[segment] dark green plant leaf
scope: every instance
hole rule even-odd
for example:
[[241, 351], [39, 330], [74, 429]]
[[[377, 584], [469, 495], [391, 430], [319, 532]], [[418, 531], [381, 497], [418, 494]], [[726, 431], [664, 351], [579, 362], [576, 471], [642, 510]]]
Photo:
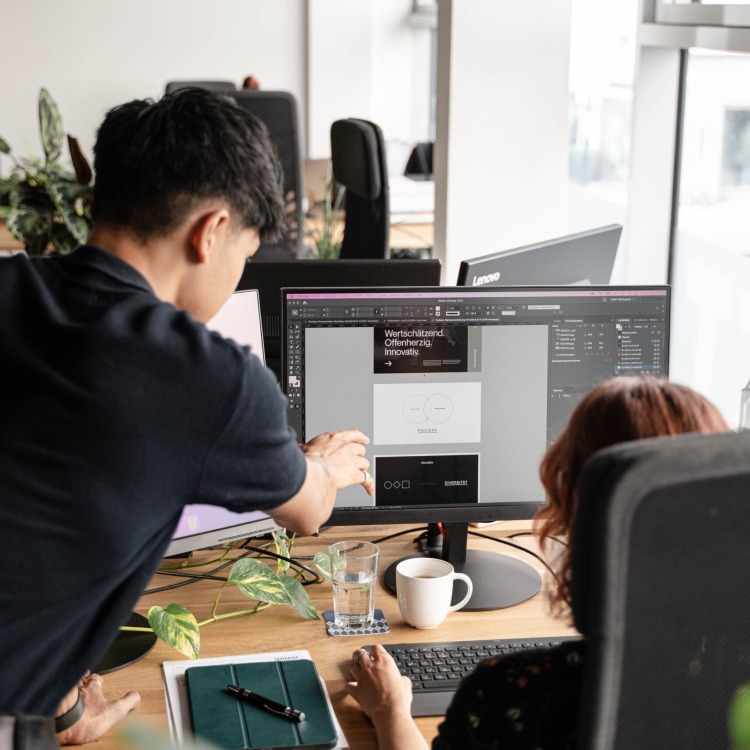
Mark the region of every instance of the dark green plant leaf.
[[[91, 225], [89, 206], [91, 201], [91, 191], [89, 186], [80, 185], [65, 178], [56, 177], [50, 179], [46, 186], [47, 191], [56, 208], [56, 212], [64, 226], [65, 231], [70, 235], [74, 247], [66, 252], [70, 252], [77, 246], [86, 242]], [[70, 244], [67, 240], [66, 246]], [[56, 242], [56, 247], [60, 250]]]
[[330, 581], [332, 579], [329, 553], [321, 552], [317, 552], [314, 556], [313, 563], [319, 570], [323, 577]]
[[58, 108], [54, 100], [46, 89], [42, 88], [39, 95], [39, 121], [42, 144], [46, 157], [47, 162], [52, 162], [59, 159], [62, 149], [64, 134], [61, 119]]
[[42, 256], [47, 252], [50, 246], [50, 235], [47, 233], [25, 241], [25, 251], [30, 256]]
[[60, 223], [54, 222], [52, 228], [50, 235], [50, 242], [55, 250], [61, 255], [67, 255], [71, 253], [82, 244], [70, 231], [66, 223]]
[[292, 576], [285, 575], [280, 577], [289, 594], [291, 601], [291, 606], [304, 618], [310, 620], [319, 620], [320, 617], [311, 601], [309, 596], [300, 582]]
[[67, 138], [69, 151], [71, 159], [75, 172], [77, 182], [81, 185], [90, 185], [93, 174], [89, 163], [84, 155], [76, 138], [68, 134]]
[[[28, 246], [36, 248], [32, 254], [41, 254], [46, 248], [52, 225], [52, 211], [40, 212], [33, 206], [28, 203], [17, 204], [13, 202], [6, 216], [6, 225], [13, 237]], [[39, 246], [43, 241], [42, 249], [39, 253]]]
[[236, 585], [249, 598], [274, 604], [292, 604], [289, 593], [278, 575], [271, 570], [266, 564], [254, 559], [243, 559], [236, 562], [231, 568], [228, 580]]
[[63, 175], [52, 175], [46, 184], [46, 189], [56, 207], [69, 207], [73, 209], [76, 200], [90, 195], [90, 188], [79, 184], [73, 180]]
[[16, 184], [10, 179], [6, 179], [0, 178], [0, 205], [9, 205], [10, 197], [11, 192], [16, 189]]
[[0, 139], [0, 153], [6, 154], [10, 154], [11, 150], [9, 145], [1, 136]]
[[148, 611], [148, 621], [157, 636], [169, 645], [187, 657], [193, 659], [197, 657], [200, 647], [200, 634], [196, 619], [188, 609], [181, 605], [172, 603], [163, 608], [155, 606]]

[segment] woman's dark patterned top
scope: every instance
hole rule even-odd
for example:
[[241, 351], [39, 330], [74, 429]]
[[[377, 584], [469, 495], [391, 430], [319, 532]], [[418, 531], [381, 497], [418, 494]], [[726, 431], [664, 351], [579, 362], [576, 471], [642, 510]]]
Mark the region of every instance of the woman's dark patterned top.
[[432, 750], [483, 750], [491, 748], [506, 750], [574, 750], [578, 725], [585, 647], [584, 641], [564, 642], [551, 649], [530, 650], [515, 654], [487, 659], [462, 682], [433, 741]]

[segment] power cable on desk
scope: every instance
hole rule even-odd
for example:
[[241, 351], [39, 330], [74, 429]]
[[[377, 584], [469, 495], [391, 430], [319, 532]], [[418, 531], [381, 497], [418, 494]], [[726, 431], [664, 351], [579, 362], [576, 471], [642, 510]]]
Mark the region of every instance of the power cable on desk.
[[313, 580], [303, 579], [299, 582], [304, 586], [321, 583], [325, 580], [319, 573], [310, 567], [299, 561], [300, 558], [292, 558], [285, 556], [279, 554], [266, 549], [260, 550], [258, 548], [246, 547], [248, 549], [258, 551], [260, 557], [267, 556], [288, 562], [292, 565], [314, 576]]
[[378, 544], [403, 535], [419, 531], [424, 533], [418, 537], [413, 541], [417, 542], [426, 532], [426, 527], [420, 526], [422, 527], [416, 527], [400, 531], [374, 540], [373, 544]]
[[[507, 535], [506, 538], [513, 538], [521, 536], [536, 536], [535, 532], [531, 531], [523, 531], [521, 532], [517, 532]], [[569, 547], [569, 543], [557, 537], [553, 536], [545, 537], [565, 547]]]
[[286, 561], [292, 565], [312, 575], [312, 580], [303, 577], [299, 582], [304, 586], [321, 583], [324, 579], [316, 571], [293, 558], [286, 557], [261, 547], [251, 547], [246, 546], [239, 548], [246, 550], [238, 555], [229, 559], [206, 573], [189, 572], [184, 569], [160, 569], [156, 572], [161, 575], [178, 577], [188, 579], [171, 584], [146, 590], [143, 595], [159, 593], [172, 590], [203, 580], [218, 581], [226, 584], [227, 578], [216, 574], [240, 560], [248, 557], [255, 553], [260, 557], [265, 556]]
[[212, 580], [226, 582], [226, 578], [215, 574], [234, 564], [237, 561], [249, 556], [252, 552], [248, 551], [238, 556], [230, 559], [206, 573], [201, 573], [189, 572], [185, 569], [160, 569], [155, 572], [160, 575], [179, 577], [187, 579], [179, 582], [146, 590], [143, 595], [158, 593], [179, 588], [183, 586], [188, 585], [200, 580]]

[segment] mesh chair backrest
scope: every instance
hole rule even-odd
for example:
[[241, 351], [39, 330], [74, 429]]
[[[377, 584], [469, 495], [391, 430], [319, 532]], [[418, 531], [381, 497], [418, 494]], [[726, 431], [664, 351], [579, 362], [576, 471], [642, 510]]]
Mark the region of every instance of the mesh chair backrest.
[[[298, 215], [302, 210], [302, 200], [304, 196], [301, 153], [299, 142], [299, 124], [296, 100], [292, 94], [284, 91], [258, 90], [237, 90], [229, 94], [240, 106], [254, 115], [266, 125], [271, 139], [277, 151], [283, 172], [283, 188], [288, 207], [294, 204], [293, 214]], [[256, 257], [280, 260], [295, 257], [302, 244], [303, 234], [302, 227], [297, 227], [295, 232], [290, 232], [290, 236], [276, 243], [263, 243]]]
[[737, 691], [750, 682], [750, 435], [734, 434], [656, 439], [606, 449], [592, 460], [582, 478], [573, 545], [573, 604], [577, 627], [588, 636], [587, 661], [578, 750], [729, 749], [730, 715]]

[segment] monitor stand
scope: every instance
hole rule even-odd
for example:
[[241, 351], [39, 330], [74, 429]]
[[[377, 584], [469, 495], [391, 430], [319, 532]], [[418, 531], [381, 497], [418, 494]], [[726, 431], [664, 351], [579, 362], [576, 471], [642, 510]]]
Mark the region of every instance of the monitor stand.
[[[541, 589], [542, 581], [540, 574], [530, 565], [509, 556], [491, 552], [467, 550], [468, 523], [443, 523], [445, 534], [442, 546], [437, 545], [403, 559], [415, 557], [439, 557], [451, 563], [456, 571], [469, 575], [473, 584], [473, 595], [463, 609], [476, 611], [500, 609], [516, 605], [534, 596]], [[384, 584], [392, 593], [396, 593], [396, 566], [400, 559], [388, 567], [384, 576]], [[454, 584], [453, 605], [462, 599], [466, 589], [464, 582], [458, 581]], [[430, 524], [428, 534], [436, 528], [437, 524]]]
[[[144, 657], [153, 647], [158, 639], [154, 632], [132, 631], [120, 630], [114, 640], [92, 669], [91, 673], [106, 674], [130, 665]], [[147, 618], [137, 613], [133, 612], [125, 626], [134, 627], [150, 628]]]

